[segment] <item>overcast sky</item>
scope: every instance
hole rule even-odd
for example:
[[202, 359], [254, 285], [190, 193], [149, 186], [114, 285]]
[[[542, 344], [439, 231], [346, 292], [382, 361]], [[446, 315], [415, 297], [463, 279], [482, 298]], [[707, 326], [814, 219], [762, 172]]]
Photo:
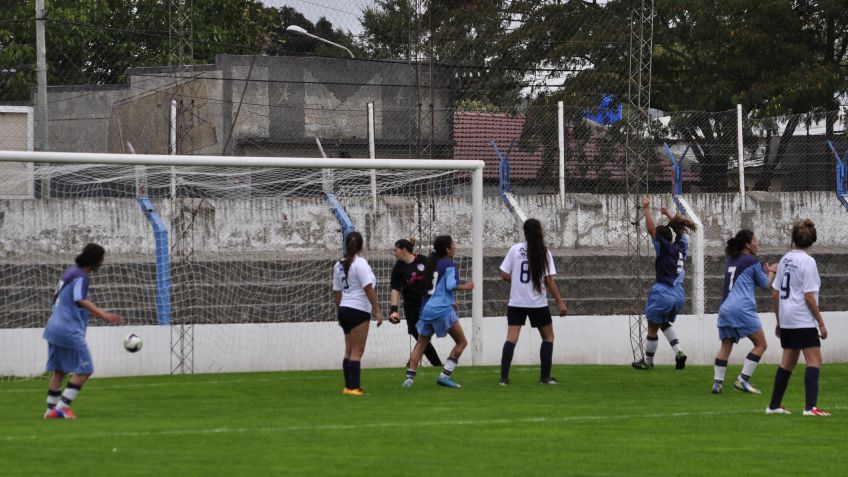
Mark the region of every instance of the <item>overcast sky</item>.
[[360, 21], [361, 13], [363, 9], [373, 4], [373, 0], [262, 0], [265, 5], [276, 7], [289, 6], [303, 13], [306, 18], [314, 23], [322, 16], [326, 17], [336, 27], [347, 30], [356, 35], [362, 32]]

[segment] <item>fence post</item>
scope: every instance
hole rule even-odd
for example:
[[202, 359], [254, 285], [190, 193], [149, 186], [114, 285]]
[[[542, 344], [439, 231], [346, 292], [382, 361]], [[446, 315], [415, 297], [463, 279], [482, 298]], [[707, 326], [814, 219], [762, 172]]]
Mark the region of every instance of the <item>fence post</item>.
[[559, 193], [560, 209], [565, 210], [565, 176], [564, 157], [565, 153], [564, 136], [564, 105], [563, 101], [558, 101], [558, 138], [559, 160], [559, 168], [558, 172], [559, 176]]
[[743, 124], [742, 105], [737, 103], [737, 142], [738, 164], [739, 183], [740, 193], [740, 210], [746, 210], [745, 178], [744, 169]]

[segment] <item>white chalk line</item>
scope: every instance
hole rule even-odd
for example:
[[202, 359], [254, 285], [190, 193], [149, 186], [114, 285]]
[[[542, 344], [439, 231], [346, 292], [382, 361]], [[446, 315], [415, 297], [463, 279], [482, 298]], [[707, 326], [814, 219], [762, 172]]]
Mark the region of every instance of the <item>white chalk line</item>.
[[[129, 431], [86, 433], [80, 432], [52, 435], [21, 435], [0, 437], [0, 441], [11, 442], [61, 439], [111, 438], [197, 435], [234, 434], [280, 432], [313, 431], [338, 431], [393, 428], [447, 427], [456, 426], [478, 426], [524, 424], [540, 424], [624, 420], [635, 419], [660, 419], [764, 413], [763, 409], [757, 410], [743, 410], [688, 412], [656, 413], [616, 415], [537, 417], [510, 419], [470, 419], [412, 422], [399, 421], [355, 424], [332, 424], [244, 427], [221, 427], [202, 429], [177, 429], [146, 431]], [[785, 419], [785, 416], [772, 416], [768, 419]], [[848, 409], [848, 407], [832, 407], [828, 409]]]

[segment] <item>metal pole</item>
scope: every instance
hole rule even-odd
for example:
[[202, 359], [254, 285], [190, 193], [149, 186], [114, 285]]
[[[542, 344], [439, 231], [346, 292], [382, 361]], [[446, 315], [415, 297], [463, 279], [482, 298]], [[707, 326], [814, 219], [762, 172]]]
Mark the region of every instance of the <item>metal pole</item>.
[[483, 365], [483, 334], [482, 329], [483, 307], [483, 226], [483, 167], [473, 169], [472, 178], [472, 278], [474, 285], [472, 293], [472, 365]]
[[[374, 107], [373, 102], [368, 102], [368, 131], [369, 153], [369, 159], [376, 159], [375, 148], [375, 130]], [[377, 170], [371, 169], [371, 185], [372, 205], [372, 209], [376, 214], [377, 208], [377, 194], [376, 171]]]
[[746, 206], [745, 181], [744, 170], [743, 124], [742, 105], [737, 103], [737, 143], [738, 163], [740, 195], [740, 210], [745, 210]]
[[564, 132], [564, 104], [562, 101], [558, 101], [558, 133], [559, 155], [559, 188], [560, 210], [565, 209], [565, 167], [564, 163], [565, 155]]
[[46, 54], [45, 21], [44, 0], [36, 0], [35, 4], [36, 22], [36, 49], [37, 71], [37, 108], [36, 113], [38, 126], [37, 137], [37, 150], [42, 151], [48, 151], [49, 149], [47, 87], [47, 73]]
[[[172, 98], [170, 106], [169, 137], [169, 155], [177, 155], [177, 100], [173, 99]], [[170, 198], [172, 199], [176, 198], [177, 191], [176, 190], [176, 167], [172, 166], [171, 169], [171, 179], [170, 190], [171, 188]]]

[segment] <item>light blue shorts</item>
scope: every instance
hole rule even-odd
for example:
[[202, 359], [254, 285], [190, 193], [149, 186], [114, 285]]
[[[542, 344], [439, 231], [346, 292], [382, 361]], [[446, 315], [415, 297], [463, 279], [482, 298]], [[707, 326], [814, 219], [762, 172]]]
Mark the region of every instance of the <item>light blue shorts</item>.
[[646, 304], [646, 310], [645, 314], [647, 319], [652, 322], [660, 325], [674, 322], [678, 313], [682, 310], [685, 301], [685, 297], [680, 295], [679, 290], [657, 282], [651, 289]]
[[71, 373], [75, 374], [84, 375], [92, 374], [94, 370], [90, 353], [87, 346], [82, 349], [74, 349], [57, 346], [48, 342], [48, 355], [46, 371], [51, 372]]
[[431, 336], [435, 333], [437, 337], [443, 337], [447, 335], [448, 331], [453, 325], [459, 321], [458, 314], [454, 309], [449, 314], [442, 317], [431, 320], [419, 319], [416, 328], [420, 336]]
[[762, 326], [755, 326], [751, 326], [731, 327], [730, 326], [724, 327], [722, 326], [718, 327], [719, 335], [719, 340], [732, 339], [736, 344], [743, 338], [745, 338], [761, 330]]

